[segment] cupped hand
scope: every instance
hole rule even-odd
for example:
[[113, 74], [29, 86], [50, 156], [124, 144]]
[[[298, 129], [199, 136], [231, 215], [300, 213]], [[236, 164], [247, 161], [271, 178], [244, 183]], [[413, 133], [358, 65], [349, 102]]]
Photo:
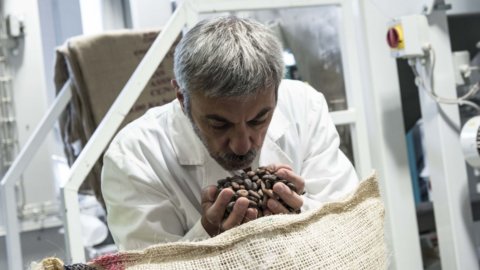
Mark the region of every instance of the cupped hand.
[[305, 183], [304, 179], [300, 176], [294, 173], [292, 168], [288, 165], [284, 164], [273, 164], [266, 167], [275, 173], [274, 174], [294, 184], [296, 190], [293, 190], [283, 183], [279, 182], [275, 183], [273, 187], [273, 192], [287, 205], [291, 208], [289, 209], [280, 203], [279, 200], [272, 199], [272, 198], [268, 200], [267, 205], [268, 209], [271, 214], [283, 214], [290, 213], [291, 209], [298, 211], [302, 207], [303, 203], [303, 199], [300, 195], [304, 193]]
[[247, 198], [241, 198], [237, 199], [233, 207], [233, 210], [225, 220], [224, 217], [226, 209], [234, 193], [232, 189], [226, 188], [221, 191], [216, 199], [217, 188], [214, 186], [208, 186], [202, 190], [202, 200], [201, 204], [202, 208], [202, 213], [201, 224], [210, 236], [214, 236], [241, 224], [257, 218], [258, 211], [256, 209], [248, 208], [249, 202]]

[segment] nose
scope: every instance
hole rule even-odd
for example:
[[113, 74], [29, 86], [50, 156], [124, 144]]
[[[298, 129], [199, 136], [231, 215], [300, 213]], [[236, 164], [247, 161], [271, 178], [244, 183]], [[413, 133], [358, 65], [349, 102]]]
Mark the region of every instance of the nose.
[[253, 140], [248, 131], [248, 130], [243, 129], [241, 130], [236, 130], [232, 135], [230, 139], [229, 146], [230, 149], [234, 154], [239, 155], [243, 155], [247, 154], [250, 149], [251, 149]]

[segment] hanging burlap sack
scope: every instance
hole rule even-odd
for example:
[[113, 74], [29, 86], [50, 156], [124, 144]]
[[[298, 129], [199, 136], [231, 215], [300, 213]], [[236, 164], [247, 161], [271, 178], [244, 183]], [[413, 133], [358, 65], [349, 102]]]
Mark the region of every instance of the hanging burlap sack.
[[225, 232], [213, 238], [199, 242], [158, 244], [141, 251], [122, 252], [101, 257], [89, 263], [82, 269], [126, 269], [130, 270], [191, 269], [328, 269], [386, 269], [388, 265], [384, 235], [384, 208], [379, 193], [376, 177], [372, 176], [360, 183], [355, 193], [343, 201], [328, 203], [316, 210], [294, 215], [277, 215], [260, 218]]
[[[123, 29], [92, 35], [84, 35], [72, 38], [56, 50], [55, 77], [55, 83], [58, 94], [68, 79], [71, 81], [71, 101], [62, 115], [60, 121], [60, 128], [65, 152], [69, 165], [73, 164], [88, 141], [141, 61], [160, 31], [161, 30], [127, 30]], [[175, 92], [169, 83], [173, 76], [173, 53], [179, 38], [177, 39], [159, 65], [133, 106], [118, 129], [141, 116], [150, 108], [165, 104], [176, 98]], [[81, 192], [92, 190], [100, 203], [104, 205], [100, 185], [101, 179], [100, 175], [103, 164], [102, 158], [99, 158], [81, 187]]]

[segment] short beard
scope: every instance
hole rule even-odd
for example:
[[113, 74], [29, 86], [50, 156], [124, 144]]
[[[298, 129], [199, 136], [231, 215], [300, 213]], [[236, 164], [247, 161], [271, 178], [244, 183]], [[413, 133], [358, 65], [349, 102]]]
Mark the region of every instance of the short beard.
[[257, 155], [257, 151], [254, 149], [249, 150], [245, 155], [237, 155], [233, 153], [215, 153], [211, 151], [205, 139], [202, 135], [199, 128], [194, 122], [191, 113], [190, 108], [188, 102], [185, 102], [188, 104], [184, 104], [185, 112], [190, 122], [195, 133], [203, 144], [207, 150], [210, 156], [222, 167], [227, 171], [231, 171], [244, 169], [250, 167]]
[[210, 152], [209, 152], [211, 157], [217, 161], [224, 169], [232, 171], [233, 170], [239, 170], [247, 168], [251, 166], [257, 155], [257, 151], [253, 149], [252, 149], [244, 155], [238, 155], [231, 153], [222, 153], [214, 154]]

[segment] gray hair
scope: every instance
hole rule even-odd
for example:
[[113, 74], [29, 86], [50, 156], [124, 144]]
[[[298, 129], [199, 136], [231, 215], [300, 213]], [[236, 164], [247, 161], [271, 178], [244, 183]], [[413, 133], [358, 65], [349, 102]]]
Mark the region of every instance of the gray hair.
[[281, 44], [267, 27], [253, 20], [240, 18], [233, 16], [228, 16], [201, 21], [186, 33], [176, 48], [174, 56], [174, 73], [179, 86], [184, 96], [188, 108], [190, 95], [193, 91], [201, 91], [206, 97], [228, 97], [254, 94], [267, 87], [274, 86], [276, 91], [283, 76], [284, 67]]

